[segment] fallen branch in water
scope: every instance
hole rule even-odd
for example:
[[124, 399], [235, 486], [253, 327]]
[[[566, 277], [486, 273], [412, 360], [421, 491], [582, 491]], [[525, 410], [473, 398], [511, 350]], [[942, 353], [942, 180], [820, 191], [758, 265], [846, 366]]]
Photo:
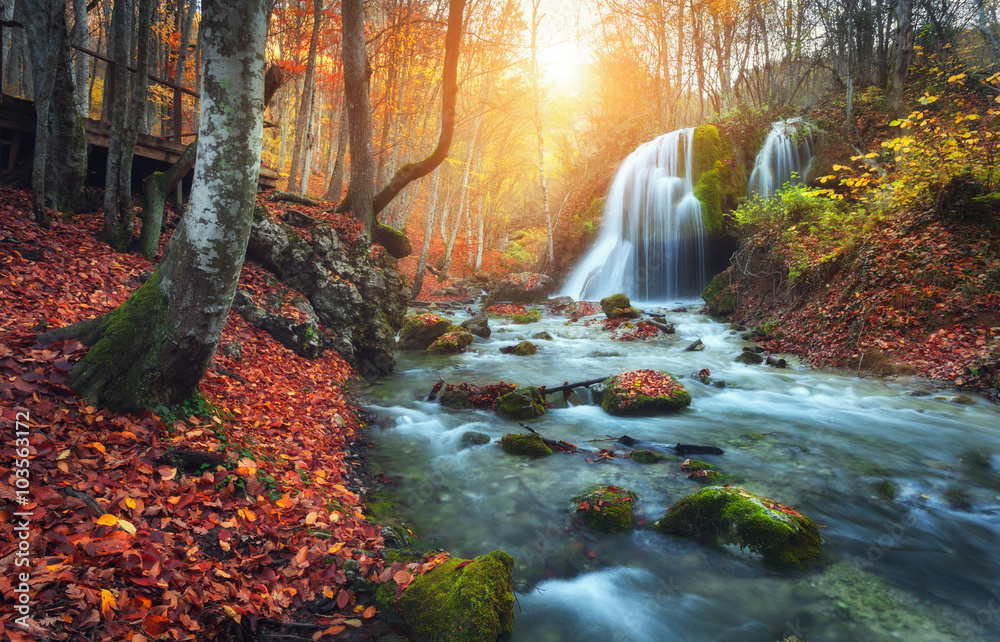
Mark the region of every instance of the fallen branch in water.
[[600, 378], [574, 383], [567, 383], [560, 386], [550, 388], [543, 386], [539, 388], [540, 391], [543, 396], [560, 392], [567, 392], [578, 387], [588, 387], [604, 381], [609, 377]]
[[535, 430], [529, 426], [523, 423], [519, 423], [518, 425], [523, 428], [534, 434], [539, 435], [545, 445], [555, 451], [570, 453], [578, 452], [578, 448], [573, 444], [563, 441], [551, 440], [543, 437]]

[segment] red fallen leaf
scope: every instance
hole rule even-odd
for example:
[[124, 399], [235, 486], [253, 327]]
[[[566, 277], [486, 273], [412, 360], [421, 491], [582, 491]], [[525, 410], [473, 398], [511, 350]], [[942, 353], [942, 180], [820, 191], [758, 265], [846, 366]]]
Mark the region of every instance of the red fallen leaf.
[[585, 553], [586, 557], [593, 559], [597, 557], [597, 555], [596, 551], [590, 550]]
[[395, 572], [392, 577], [393, 581], [401, 585], [408, 585], [413, 579], [413, 575], [404, 569]]
[[25, 381], [35, 383], [44, 380], [44, 376], [36, 371], [30, 371], [21, 375], [21, 378]]
[[41, 506], [56, 506], [62, 504], [64, 499], [57, 491], [50, 486], [41, 486], [34, 489], [32, 492], [33, 499]]
[[463, 568], [468, 565], [472, 563], [474, 560], [467, 560], [458, 564], [455, 568], [457, 570]]
[[584, 500], [579, 504], [578, 509], [582, 511], [587, 510], [590, 508], [590, 503], [585, 500]]
[[338, 596], [336, 601], [338, 608], [342, 609], [346, 607], [350, 599], [349, 591], [345, 590], [341, 590]]
[[151, 609], [143, 619], [143, 627], [146, 632], [154, 638], [166, 632], [169, 628], [170, 620], [167, 616], [167, 605], [161, 605]]

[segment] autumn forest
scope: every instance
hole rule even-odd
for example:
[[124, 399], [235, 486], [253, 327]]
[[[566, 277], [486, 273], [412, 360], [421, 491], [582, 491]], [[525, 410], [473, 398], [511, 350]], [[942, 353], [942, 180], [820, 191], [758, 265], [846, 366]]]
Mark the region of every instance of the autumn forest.
[[5, 0], [0, 8], [0, 635], [11, 640], [758, 640], [960, 640], [1000, 638], [997, 601], [1000, 359], [1000, 5], [992, 0]]

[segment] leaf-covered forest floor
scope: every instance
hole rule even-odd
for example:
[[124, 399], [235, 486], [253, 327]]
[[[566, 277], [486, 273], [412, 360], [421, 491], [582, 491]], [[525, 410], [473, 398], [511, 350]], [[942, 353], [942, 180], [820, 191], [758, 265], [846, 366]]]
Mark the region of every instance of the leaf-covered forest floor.
[[[352, 639], [376, 613], [351, 591], [351, 576], [375, 579], [383, 569], [377, 553], [384, 541], [377, 525], [365, 521], [353, 449], [366, 448], [358, 433], [363, 421], [345, 385], [354, 373], [346, 362], [331, 351], [315, 362], [300, 358], [234, 313], [229, 316], [220, 345], [240, 344], [242, 356], [236, 361], [220, 350], [200, 386], [203, 396], [168, 414], [119, 415], [90, 406], [65, 386], [68, 371], [87, 349], [74, 340], [42, 348], [34, 342], [39, 331], [100, 315], [121, 303], [156, 266], [135, 254], [117, 254], [93, 237], [101, 228], [100, 214], [79, 215], [68, 221], [55, 216], [51, 231], [40, 230], [31, 219], [29, 193], [0, 188], [0, 421], [4, 437], [0, 450], [0, 495], [6, 508], [0, 514], [0, 638], [18, 640], [34, 638], [12, 625], [18, 572], [30, 571], [31, 629], [40, 640], [150, 640], [162, 635], [174, 640], [233, 638], [273, 620], [308, 619], [312, 626], [293, 631], [303, 639]], [[33, 503], [19, 508], [30, 512], [30, 565], [17, 567], [16, 490], [11, 484], [17, 455], [12, 433], [25, 427], [30, 434], [30, 489]], [[266, 297], [273, 281], [261, 268], [246, 263], [240, 284]], [[200, 451], [218, 458], [204, 463], [177, 460], [186, 451]], [[322, 617], [299, 610], [318, 599], [326, 604]]]

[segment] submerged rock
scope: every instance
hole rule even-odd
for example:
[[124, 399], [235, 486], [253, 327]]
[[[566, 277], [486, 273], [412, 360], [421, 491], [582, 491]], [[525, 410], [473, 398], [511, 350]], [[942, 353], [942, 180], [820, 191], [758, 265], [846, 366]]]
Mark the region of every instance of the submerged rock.
[[450, 330], [452, 323], [447, 319], [432, 313], [426, 313], [408, 317], [404, 323], [396, 348], [407, 350], [426, 350], [440, 337]]
[[537, 347], [529, 341], [523, 341], [514, 346], [512, 353], [518, 356], [529, 356], [537, 353]]
[[618, 374], [593, 387], [592, 392], [594, 397], [605, 411], [614, 415], [651, 415], [672, 413], [691, 404], [691, 397], [682, 384], [665, 372], [653, 370], [630, 370]]
[[487, 434], [475, 431], [467, 431], [462, 436], [460, 442], [461, 446], [465, 448], [478, 445], [484, 445], [490, 443], [491, 437]]
[[549, 332], [545, 331], [537, 332], [531, 336], [532, 339], [549, 341], [554, 340], [552, 336]]
[[819, 556], [822, 539], [814, 522], [794, 509], [737, 487], [711, 486], [677, 502], [653, 525], [655, 529], [667, 534], [689, 537], [718, 544], [736, 545], [760, 556], [765, 562], [781, 566], [797, 566]]
[[638, 449], [632, 451], [629, 456], [631, 460], [637, 462], [637, 463], [648, 464], [656, 463], [670, 457], [650, 450]]
[[597, 487], [573, 499], [576, 506], [576, 516], [589, 528], [606, 532], [621, 532], [632, 529], [634, 521], [634, 502], [639, 498], [634, 492], [609, 485]]
[[433, 354], [456, 354], [465, 350], [473, 341], [472, 334], [464, 328], [455, 325], [451, 325], [446, 332], [436, 339], [426, 350]]
[[539, 390], [533, 387], [521, 387], [496, 399], [494, 407], [500, 416], [513, 419], [528, 419], [541, 416], [545, 414], [544, 400]]
[[735, 359], [736, 362], [748, 365], [756, 365], [760, 364], [765, 360], [759, 354], [749, 351], [742, 351]]
[[438, 399], [440, 404], [445, 407], [463, 409], [472, 407], [470, 400], [470, 392], [455, 387], [445, 390], [439, 394]]
[[543, 457], [553, 454], [553, 450], [549, 446], [545, 444], [541, 436], [535, 433], [526, 434], [519, 434], [511, 433], [503, 436], [501, 440], [502, 449], [509, 454], [518, 455], [525, 455], [533, 457]]
[[463, 641], [475, 642], [505, 639], [512, 635], [515, 621], [512, 579], [513, 558], [504, 551], [495, 551], [470, 560], [452, 559], [440, 564], [427, 573], [418, 577], [403, 591], [398, 603], [400, 614], [413, 631], [417, 639], [454, 642]]
[[488, 324], [489, 316], [484, 314], [481, 314], [466, 320], [461, 323], [462, 327], [467, 329], [473, 335], [478, 336], [484, 339], [488, 339], [491, 335], [491, 329]]

